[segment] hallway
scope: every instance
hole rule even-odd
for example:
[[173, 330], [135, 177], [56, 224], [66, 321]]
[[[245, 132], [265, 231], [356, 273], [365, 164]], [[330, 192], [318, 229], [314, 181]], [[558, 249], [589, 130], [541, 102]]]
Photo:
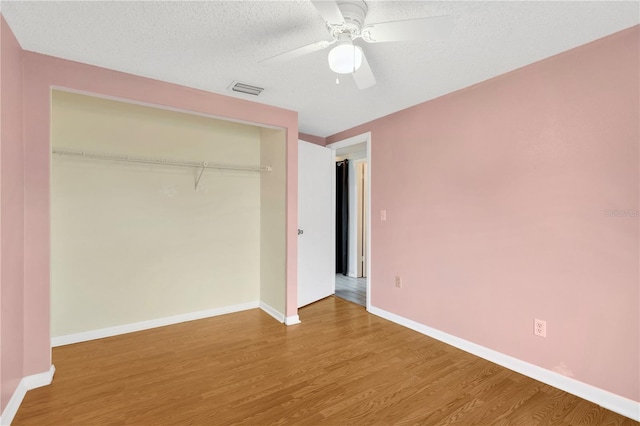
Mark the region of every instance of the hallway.
[[335, 294], [336, 296], [351, 302], [358, 304], [362, 306], [366, 306], [366, 291], [367, 279], [366, 277], [360, 278], [354, 278], [340, 274], [336, 274], [335, 287]]

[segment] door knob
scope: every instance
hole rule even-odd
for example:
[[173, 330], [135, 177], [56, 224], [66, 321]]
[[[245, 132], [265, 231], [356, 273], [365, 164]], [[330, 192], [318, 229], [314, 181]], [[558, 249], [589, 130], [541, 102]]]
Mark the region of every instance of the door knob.
[[298, 229], [298, 235], [302, 235], [304, 231], [302, 229]]

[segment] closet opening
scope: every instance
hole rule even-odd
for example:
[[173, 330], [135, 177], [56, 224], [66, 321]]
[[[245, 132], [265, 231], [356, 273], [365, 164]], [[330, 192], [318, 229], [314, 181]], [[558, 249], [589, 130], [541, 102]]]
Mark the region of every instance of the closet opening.
[[241, 310], [261, 307], [279, 320], [284, 319], [286, 270], [285, 261], [286, 131], [194, 114], [55, 90], [52, 94], [51, 125], [51, 333], [54, 346]]

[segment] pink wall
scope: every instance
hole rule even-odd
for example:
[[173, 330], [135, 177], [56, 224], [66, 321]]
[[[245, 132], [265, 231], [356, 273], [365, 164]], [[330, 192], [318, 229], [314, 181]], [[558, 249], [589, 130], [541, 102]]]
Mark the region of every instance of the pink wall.
[[22, 106], [22, 70], [21, 49], [12, 32], [3, 18], [0, 18], [1, 47], [0, 45], [1, 63], [0, 83], [2, 90], [0, 97], [1, 106], [0, 131], [0, 299], [0, 412], [4, 409], [22, 377], [23, 371], [23, 256], [23, 220], [24, 216]]
[[[630, 399], [640, 402], [639, 223], [639, 27], [635, 27], [441, 98], [411, 108], [327, 138], [328, 144], [367, 131], [372, 131], [372, 304], [385, 310]], [[533, 318], [547, 320], [547, 339], [533, 336]], [[394, 275], [403, 277], [403, 289], [394, 288]], [[387, 222], [379, 221], [381, 209], [387, 210]]]
[[299, 133], [298, 137], [302, 140], [322, 146], [326, 146], [326, 138], [321, 137], [303, 133]]
[[25, 178], [25, 268], [24, 303], [25, 315], [24, 334], [25, 342], [24, 375], [47, 371], [50, 365], [49, 314], [50, 305], [49, 284], [49, 203], [49, 184], [50, 150], [49, 143], [50, 87], [60, 87], [110, 97], [207, 114], [220, 117], [285, 128], [287, 132], [287, 302], [286, 315], [295, 315], [297, 311], [297, 233], [297, 113], [290, 111], [175, 85], [29, 52], [23, 52], [24, 74], [24, 103], [25, 117], [24, 130], [25, 156], [29, 165]]

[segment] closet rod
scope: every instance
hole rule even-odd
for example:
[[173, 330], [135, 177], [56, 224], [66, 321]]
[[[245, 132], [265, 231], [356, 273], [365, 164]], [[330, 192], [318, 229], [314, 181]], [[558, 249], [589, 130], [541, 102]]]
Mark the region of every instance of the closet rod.
[[59, 156], [73, 157], [80, 158], [124, 162], [183, 167], [206, 169], [231, 170], [241, 171], [272, 172], [271, 166], [241, 166], [222, 164], [210, 164], [207, 162], [185, 161], [168, 160], [164, 159], [126, 156], [111, 154], [91, 153], [89, 152], [52, 148], [52, 154]]

